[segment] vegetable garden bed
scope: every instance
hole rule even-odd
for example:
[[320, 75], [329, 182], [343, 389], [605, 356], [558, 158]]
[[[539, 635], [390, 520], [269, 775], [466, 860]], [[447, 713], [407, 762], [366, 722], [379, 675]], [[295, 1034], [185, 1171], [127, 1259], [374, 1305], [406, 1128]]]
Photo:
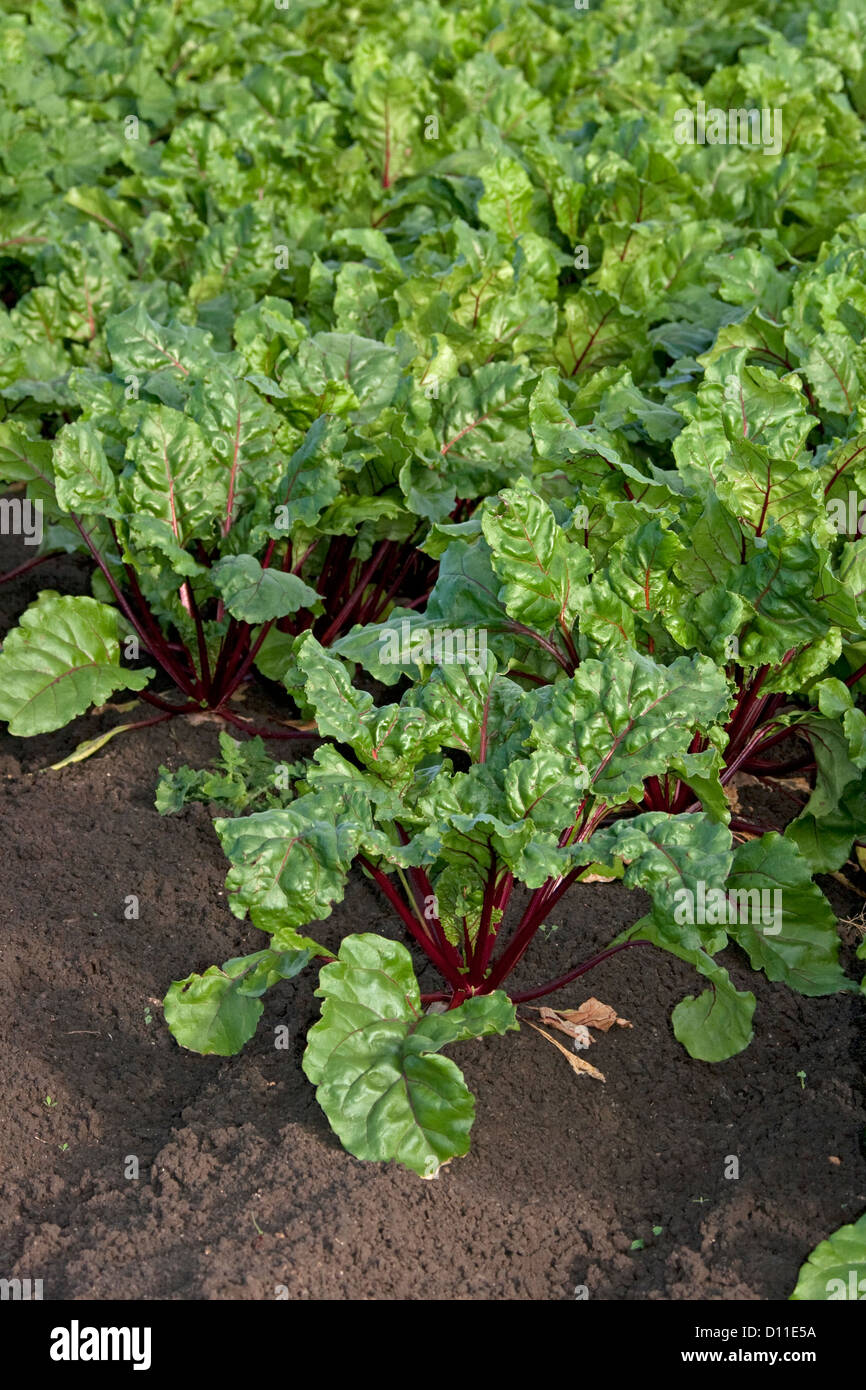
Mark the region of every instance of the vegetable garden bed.
[[410, 0], [406, 14], [369, 0], [334, 17], [321, 0], [239, 0], [231, 7], [11, 0], [0, 17], [0, 766], [4, 807], [3, 983], [13, 1070], [1, 1100], [14, 1189], [2, 1266], [48, 1282], [51, 1297], [453, 1297], [458, 1297], [777, 1298], [857, 1299], [866, 1286], [861, 1024], [866, 979], [866, 22], [856, 6], [730, 0], [722, 26], [684, 1]]
[[[317, 1014], [312, 977], [302, 975], [269, 1001], [256, 1039], [238, 1059], [201, 1058], [176, 1047], [154, 1002], [190, 962], [255, 949], [260, 934], [231, 917], [224, 896], [225, 863], [204, 807], [162, 820], [151, 805], [158, 764], [205, 763], [214, 751], [214, 728], [167, 725], [109, 745], [100, 757], [46, 776], [36, 770], [70, 752], [77, 738], [65, 732], [22, 744], [3, 739], [0, 792], [7, 839], [2, 868], [2, 1098], [0, 1160], [5, 1176], [3, 1264], [10, 1274], [43, 1276], [46, 1298], [272, 1298], [281, 1283], [293, 1298], [573, 1298], [577, 1284], [605, 1299], [786, 1299], [808, 1250], [864, 1207], [862, 1006], [855, 996], [807, 1000], [734, 966], [735, 981], [758, 994], [762, 1025], [748, 1050], [716, 1067], [689, 1059], [670, 1033], [669, 1009], [693, 984], [690, 968], [656, 951], [625, 953], [597, 968], [591, 990], [634, 1022], [592, 1048], [607, 1084], [577, 1078], [538, 1033], [468, 1043], [454, 1050], [479, 1107], [470, 1154], [429, 1184], [398, 1168], [359, 1164], [339, 1147], [299, 1066], [306, 1030]], [[579, 928], [591, 949], [634, 920], [633, 896], [617, 884], [573, 889], [555, 936], [524, 963], [522, 981], [569, 965], [569, 941]], [[323, 930], [328, 945], [358, 929], [400, 935], [382, 895], [359, 876]], [[856, 915], [861, 900], [830, 881], [827, 890], [840, 917]], [[124, 922], [122, 901], [132, 891], [141, 897], [140, 920]], [[274, 1028], [293, 1029], [288, 1051], [274, 1049]], [[122, 1176], [130, 1153], [140, 1158], [139, 1181]], [[740, 1178], [723, 1178], [730, 1154], [740, 1155]], [[568, 1004], [586, 997], [567, 990], [546, 1002]], [[123, 716], [108, 715], [87, 725], [90, 734]]]

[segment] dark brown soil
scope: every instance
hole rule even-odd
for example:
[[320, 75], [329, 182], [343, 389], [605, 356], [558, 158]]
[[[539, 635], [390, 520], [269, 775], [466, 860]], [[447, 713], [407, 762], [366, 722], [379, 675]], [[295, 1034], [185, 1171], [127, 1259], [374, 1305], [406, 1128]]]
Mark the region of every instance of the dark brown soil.
[[[236, 1060], [204, 1059], [179, 1050], [164, 1028], [159, 1002], [170, 980], [265, 943], [260, 933], [231, 917], [224, 894], [225, 863], [204, 806], [161, 820], [152, 804], [158, 764], [208, 761], [217, 747], [215, 726], [178, 721], [120, 737], [92, 759], [54, 774], [46, 767], [119, 716], [110, 712], [36, 741], [0, 739], [3, 842], [0, 932], [1, 1160], [4, 1183], [0, 1276], [42, 1278], [46, 1299], [273, 1299], [282, 1285], [290, 1298], [572, 1299], [579, 1284], [595, 1299], [784, 1299], [791, 1292], [799, 1266], [816, 1243], [865, 1207], [862, 999], [850, 995], [808, 1001], [748, 970], [736, 952], [727, 953], [735, 982], [758, 995], [755, 1041], [740, 1057], [716, 1066], [690, 1060], [671, 1034], [669, 1010], [698, 984], [691, 970], [649, 948], [622, 953], [567, 990], [558, 1002], [574, 1004], [593, 993], [635, 1022], [600, 1038], [591, 1055], [607, 1082], [576, 1078], [562, 1057], [532, 1030], [454, 1049], [478, 1102], [471, 1152], [428, 1184], [397, 1168], [361, 1164], [344, 1153], [330, 1131], [299, 1065], [306, 1029], [316, 1014], [312, 975], [279, 987], [269, 998], [258, 1036]], [[520, 975], [524, 987], [567, 968], [639, 915], [643, 905], [618, 885], [598, 884], [571, 891], [552, 940], [537, 942]], [[400, 931], [378, 890], [360, 877], [320, 932], [332, 944], [352, 930]], [[32, 593], [0, 592], [7, 619], [51, 579], [46, 565], [32, 575]], [[856, 916], [862, 901], [831, 879], [823, 884], [841, 917]], [[292, 1048], [276, 1051], [274, 1028], [284, 1022], [292, 1029]], [[136, 894], [139, 920], [124, 919], [125, 898]], [[739, 1158], [739, 1179], [725, 1178], [729, 1155]], [[127, 1179], [131, 1155], [139, 1160], [140, 1177]], [[61, 560], [65, 583], [77, 563]]]

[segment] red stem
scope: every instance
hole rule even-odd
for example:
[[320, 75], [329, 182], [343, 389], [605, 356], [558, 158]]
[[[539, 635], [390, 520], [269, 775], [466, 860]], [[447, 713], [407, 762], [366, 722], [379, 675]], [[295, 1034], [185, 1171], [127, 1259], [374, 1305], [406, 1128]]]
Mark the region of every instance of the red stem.
[[227, 722], [238, 728], [251, 737], [257, 736], [266, 739], [317, 739], [321, 736], [315, 731], [292, 730], [280, 731], [268, 730], [248, 723], [236, 716], [231, 712], [222, 708], [217, 708], [213, 712]]
[[741, 764], [742, 770], [750, 775], [763, 776], [782, 775], [793, 772], [814, 768], [816, 764], [811, 754], [808, 753], [799, 758], [792, 759], [786, 762], [777, 762], [767, 759], [749, 759]]
[[[362, 625], [374, 620], [371, 616], [375, 611], [389, 574], [389, 566], [384, 564], [379, 567], [378, 577], [370, 595], [362, 601], [357, 614], [357, 622]], [[397, 547], [390, 540], [387, 544], [391, 553], [389, 559], [393, 558], [393, 553]]]
[[371, 578], [391, 543], [383, 540], [377, 547], [361, 574], [350, 595], [320, 639], [322, 646], [328, 646], [338, 634], [343, 624], [360, 602]]
[[189, 697], [196, 698], [196, 692], [175, 665], [168, 651], [166, 641], [157, 628], [158, 638], [146, 636], [147, 624], [136, 616], [120, 589], [101, 554], [75, 513], [70, 513], [71, 518], [82, 537], [110, 587], [117, 603], [145, 647], [177, 686], [180, 691]]
[[204, 698], [212, 696], [212, 685], [210, 667], [203, 625], [197, 601], [191, 583], [187, 587], [190, 600], [190, 607], [195, 626], [197, 646], [199, 659], [199, 674], [198, 685]]
[[495, 989], [511, 973], [527, 950], [539, 927], [544, 916], [566, 891], [587, 866], [583, 865], [574, 868], [560, 880], [550, 880], [533, 894], [510, 943], [493, 967], [486, 983], [488, 989]]
[[556, 991], [592, 969], [610, 957], [621, 951], [632, 947], [653, 945], [655, 943], [642, 939], [617, 944], [607, 949], [553, 981], [532, 990], [509, 996], [514, 1004], [522, 1003], [545, 996]]
[[256, 657], [265, 639], [273, 625], [274, 620], [272, 618], [263, 624], [255, 641], [250, 647], [240, 667], [227, 683], [227, 688], [221, 697], [221, 701], [230, 698], [243, 680]]
[[765, 704], [759, 700], [759, 693], [769, 671], [769, 664], [759, 668], [748, 690], [738, 703], [733, 715], [727, 726], [729, 741], [726, 751], [726, 759], [733, 752], [739, 751], [761, 714]]
[[384, 872], [377, 868], [363, 855], [359, 855], [359, 862], [368, 871], [396, 911], [407, 929], [447, 981], [459, 989], [462, 983], [461, 976], [444, 956], [433, 939], [422, 930], [420, 924], [412, 911], [404, 903]]
[[580, 663], [579, 657], [571, 635], [564, 624], [560, 624], [560, 628], [565, 646], [574, 669], [576, 671]]
[[228, 626], [221, 643], [213, 676], [212, 687], [215, 693], [214, 697], [216, 701], [220, 702], [222, 689], [227, 666], [230, 660], [235, 658], [236, 650], [235, 639], [240, 625], [234, 617], [230, 617]]
[[492, 919], [497, 897], [496, 882], [496, 858], [491, 846], [490, 853], [490, 860], [484, 892], [481, 918], [476, 938], [475, 946], [471, 953], [467, 953], [466, 963], [469, 968], [469, 981], [476, 986], [483, 981], [483, 971], [482, 962], [489, 956], [488, 943], [495, 938], [496, 933]]
[[663, 791], [657, 776], [653, 776], [646, 779], [645, 788], [645, 802], [651, 810], [668, 810], [668, 801]]
[[158, 724], [173, 718], [184, 712], [181, 707], [169, 713], [163, 713], [148, 719], [136, 722], [125, 727], [124, 732], [129, 732]]
[[[442, 952], [451, 959], [456, 970], [460, 975], [463, 965], [458, 950], [448, 939], [437, 913], [431, 920], [434, 936]], [[423, 866], [410, 866], [408, 871], [415, 891], [420, 893], [422, 900], [436, 897], [429, 877]], [[402, 825], [394, 822], [402, 844], [407, 844], [410, 838]], [[424, 920], [428, 920], [425, 915]]]
[[330, 588], [331, 572], [338, 563], [341, 581], [346, 578], [351, 567], [348, 562], [347, 537], [340, 535], [331, 536], [319, 576], [318, 588], [320, 593], [327, 593]]
[[798, 733], [802, 736], [802, 731], [794, 727], [785, 727], [779, 731], [761, 739], [756, 745], [755, 751], [762, 752], [768, 748], [776, 745], [782, 742]]
[[533, 641], [548, 653], [561, 667], [570, 676], [574, 674], [574, 669], [568, 659], [556, 645], [528, 626], [515, 621], [510, 621], [505, 625], [507, 630], [521, 634]]
[[0, 584], [13, 580], [22, 574], [45, 562], [47, 560], [54, 557], [57, 553], [52, 551], [47, 554], [39, 555], [25, 562], [0, 576]]
[[[494, 907], [504, 914], [512, 893], [514, 880], [512, 871], [508, 870], [502, 879], [494, 901]], [[490, 932], [485, 943], [479, 966], [479, 980], [483, 980], [498, 934], [498, 927], [496, 932]]]
[[[249, 623], [242, 621], [237, 626], [234, 644], [227, 657], [222, 683], [222, 688], [227, 689], [238, 668], [244, 661], [249, 650], [249, 639], [252, 628]], [[225, 696], [218, 701], [222, 703]], [[236, 688], [232, 684], [232, 689]]]
[[[416, 553], [403, 568], [396, 579], [390, 586], [379, 604], [376, 612], [370, 616], [369, 621], [379, 621], [387, 606], [394, 598], [398, 591], [400, 585], [406, 576], [418, 562], [419, 557]], [[434, 579], [431, 573], [425, 578], [421, 579], [422, 593], [404, 605], [416, 609], [419, 605], [428, 603]]]
[[291, 573], [298, 575], [306, 561], [318, 546], [320, 537], [311, 542], [307, 547], [301, 556], [297, 561], [292, 560], [291, 569]]
[[759, 835], [761, 835], [775, 831], [781, 833], [782, 828], [776, 825], [764, 825], [736, 817], [732, 817], [729, 823], [729, 828], [732, 832], [736, 831]]
[[[144, 634], [143, 639], [148, 650], [162, 664], [164, 669], [180, 690], [196, 699], [204, 696], [204, 689], [197, 677], [194, 665], [184, 645], [169, 642], [153, 614], [142, 590], [135, 570], [131, 564], [122, 562], [129, 586], [136, 605]], [[187, 674], [179, 675], [180, 669], [169, 655], [168, 659], [171, 665], [167, 666], [163, 654], [177, 650], [187, 664], [191, 687]], [[109, 526], [120, 559], [123, 551], [114, 521], [109, 518]], [[187, 583], [186, 588], [192, 598], [191, 586]]]
[[200, 702], [192, 700], [182, 705], [175, 705], [156, 695], [146, 690], [136, 692], [139, 699], [157, 708], [168, 711], [173, 715], [181, 714], [201, 709]]

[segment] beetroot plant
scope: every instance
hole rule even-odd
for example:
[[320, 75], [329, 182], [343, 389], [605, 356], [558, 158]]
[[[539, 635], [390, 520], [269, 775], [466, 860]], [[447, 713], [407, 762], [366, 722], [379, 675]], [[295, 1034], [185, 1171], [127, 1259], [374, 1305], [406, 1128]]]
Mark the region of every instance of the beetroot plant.
[[[426, 1177], [467, 1147], [474, 1105], [460, 1072], [440, 1051], [447, 1043], [516, 1027], [516, 1006], [562, 989], [617, 952], [653, 944], [694, 965], [707, 987], [674, 1008], [673, 1031], [694, 1057], [715, 1062], [739, 1052], [751, 1039], [755, 996], [736, 988], [716, 955], [732, 942], [758, 970], [809, 995], [856, 987], [839, 969], [835, 919], [796, 844], [774, 832], [735, 846], [717, 764], [693, 748], [697, 736], [723, 749], [731, 710], [730, 682], [708, 656], [681, 656], [666, 666], [630, 648], [587, 659], [568, 678], [526, 690], [495, 659], [440, 666], [383, 708], [351, 684], [349, 668], [308, 634], [297, 640], [285, 683], [325, 740], [298, 778], [291, 804], [215, 823], [229, 861], [228, 890], [232, 910], [272, 936], [269, 947], [172, 984], [165, 1001], [166, 1020], [178, 1042], [201, 1053], [232, 1054], [254, 1033], [267, 987], [318, 960], [321, 1018], [310, 1030], [303, 1065], [332, 1126], [348, 1150], [363, 1159], [396, 1159]], [[513, 977], [570, 886], [591, 875], [615, 878], [650, 895], [650, 911], [620, 936], [582, 955], [556, 979]], [[304, 932], [341, 901], [351, 866], [358, 865], [380, 889], [414, 948], [370, 933], [350, 934], [333, 953]], [[643, 809], [646, 783], [673, 774], [700, 787], [704, 810]], [[785, 885], [772, 921], [724, 911], [732, 897], [775, 891]], [[711, 912], [682, 911], [709, 886], [715, 899]], [[434, 972], [437, 980], [418, 984], [415, 961]]]
[[[795, 773], [810, 779], [809, 797], [782, 790], [793, 813], [775, 825], [735, 814], [731, 827], [753, 835], [774, 828], [798, 845], [815, 872], [839, 869], [866, 826], [866, 718], [855, 702], [866, 675], [866, 540], [839, 527], [840, 503], [852, 483], [866, 484], [865, 437], [854, 419], [844, 433], [811, 450], [805, 440], [818, 425], [795, 374], [779, 378], [732, 350], [722, 372], [710, 368], [694, 400], [678, 402], [690, 419], [673, 440], [665, 469], [605, 427], [604, 419], [628, 383], [609, 384], [598, 408], [598, 383], [584, 407], [579, 393], [569, 414], [552, 373], [539, 383], [530, 406], [537, 449], [536, 477], [487, 499], [468, 522], [436, 526], [424, 547], [440, 559], [440, 575], [424, 612], [402, 611], [342, 639], [335, 648], [388, 683], [421, 670], [424, 635], [448, 626], [480, 631], [515, 680], [538, 685], [570, 680], [586, 660], [633, 649], [667, 665], [683, 653], [709, 658], [726, 672], [731, 703], [718, 730], [699, 729], [660, 774], [646, 777], [639, 799], [642, 809], [672, 813], [723, 808], [723, 792], [741, 772], [772, 784]], [[652, 428], [673, 432], [677, 426], [653, 416], [651, 403], [630, 390], [626, 398]]]
[[[425, 599], [436, 565], [415, 546], [429, 523], [409, 506], [392, 465], [381, 458], [386, 425], [370, 425], [371, 418], [410, 389], [393, 349], [350, 335], [318, 334], [282, 372], [295, 374], [294, 394], [250, 370], [242, 352], [217, 353], [205, 331], [181, 325], [160, 326], [139, 307], [113, 318], [106, 329], [113, 370], [74, 369], [68, 386], [81, 413], [48, 440], [28, 420], [0, 424], [0, 480], [23, 485], [46, 525], [42, 552], [82, 550], [94, 563], [93, 597], [42, 592], [6, 639], [0, 659], [0, 714], [15, 735], [33, 735], [62, 726], [120, 688], [132, 689], [158, 712], [148, 723], [205, 708], [249, 731], [231, 702], [255, 666], [267, 675], [280, 673], [283, 648], [308, 628], [327, 644], [353, 624], [374, 621], [400, 596], [405, 603]], [[265, 300], [235, 326], [241, 343], [257, 332], [275, 353], [292, 319]], [[399, 463], [398, 424], [387, 421], [391, 452]], [[123, 658], [153, 662], [146, 669], [123, 664]], [[157, 668], [165, 689], [150, 690]]]

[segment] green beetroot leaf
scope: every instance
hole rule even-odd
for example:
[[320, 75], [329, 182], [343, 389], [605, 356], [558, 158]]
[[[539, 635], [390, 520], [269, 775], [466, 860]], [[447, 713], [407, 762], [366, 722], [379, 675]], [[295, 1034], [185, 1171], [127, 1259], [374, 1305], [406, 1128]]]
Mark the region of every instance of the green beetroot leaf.
[[167, 325], [156, 322], [140, 303], [113, 318], [106, 330], [107, 343], [116, 374], [128, 380], [137, 391], [146, 390], [168, 404], [177, 404], [201, 360], [209, 358], [212, 339], [210, 333], [174, 323]]
[[256, 624], [290, 615], [302, 608], [317, 612], [323, 607], [319, 595], [296, 575], [270, 569], [264, 569], [255, 557], [249, 555], [227, 556], [212, 567], [211, 576], [225, 603], [227, 611], [235, 617], [252, 624]]
[[697, 950], [718, 933], [717, 926], [683, 921], [676, 908], [686, 894], [695, 896], [699, 882], [721, 884], [726, 881], [732, 862], [730, 830], [703, 813], [673, 816], [663, 812], [650, 812], [634, 818], [620, 820], [594, 834], [586, 847], [574, 848], [573, 853], [585, 857], [587, 847], [596, 860], [607, 863], [617, 855], [628, 865], [624, 877], [625, 886], [642, 888], [653, 896], [652, 920], [656, 923], [661, 944]]
[[130, 514], [140, 513], [163, 522], [177, 546], [184, 547], [194, 538], [207, 536], [215, 516], [222, 511], [227, 490], [223, 469], [213, 454], [203, 430], [192, 418], [164, 404], [139, 407], [136, 427], [126, 449], [134, 468], [123, 490], [123, 501]]
[[443, 1163], [468, 1152], [475, 1103], [455, 1062], [438, 1054], [447, 1044], [518, 1028], [514, 1007], [502, 992], [471, 999], [445, 1014], [424, 1014], [409, 952], [402, 945], [365, 933], [344, 939], [336, 963], [323, 968], [317, 993], [324, 1000], [321, 1019], [310, 1031], [303, 1062], [305, 1073], [317, 1088], [317, 1098], [344, 1147], [358, 1158], [375, 1161], [395, 1160], [425, 1178], [435, 1177]]
[[115, 517], [119, 515], [116, 480], [104, 451], [101, 439], [95, 427], [88, 421], [81, 420], [65, 426], [58, 434], [53, 455], [57, 500], [64, 511]]
[[570, 680], [563, 680], [537, 696], [538, 714], [531, 735], [531, 743], [561, 757], [563, 767], [588, 774], [593, 793], [610, 805], [640, 799], [645, 778], [666, 772], [671, 757], [686, 754], [696, 728], [705, 728], [721, 716], [729, 697], [723, 675], [709, 659], [680, 657], [667, 668], [640, 654], [613, 652], [602, 661], [586, 660]]
[[[578, 424], [561, 397], [561, 375], [551, 368], [542, 373], [532, 395], [529, 413], [534, 442], [545, 473], [551, 464], [563, 464], [576, 483], [609, 481], [613, 477], [618, 479], [617, 493], [626, 496], [631, 485], [646, 486], [648, 476], [632, 462], [627, 442], [620, 432], [599, 424], [599, 411], [595, 409], [586, 424]], [[650, 409], [654, 412], [659, 408], [648, 402]], [[676, 415], [677, 425], [681, 425], [681, 418]]]
[[264, 1007], [260, 996], [279, 980], [294, 978], [311, 960], [310, 950], [285, 950], [267, 949], [246, 957], [235, 958], [224, 963], [222, 967], [212, 966], [202, 974], [192, 974], [183, 980], [173, 982], [164, 999], [165, 1019], [170, 1031], [181, 1046], [204, 1055], [231, 1056], [238, 1052], [255, 1032]]
[[120, 665], [119, 617], [113, 608], [88, 597], [57, 596], [46, 590], [23, 614], [19, 626], [7, 635], [0, 658], [0, 717], [8, 722], [12, 734], [26, 737], [60, 728], [94, 704], [102, 704], [119, 689], [142, 690], [155, 675], [153, 669], [131, 670]]
[[0, 423], [0, 478], [4, 484], [25, 481], [29, 486], [28, 495], [35, 501], [51, 504], [54, 494], [54, 475], [51, 442], [33, 437], [13, 419]]
[[710, 978], [711, 987], [696, 997], [688, 996], [675, 1006], [671, 1018], [674, 1034], [693, 1058], [707, 1062], [721, 1062], [747, 1048], [753, 1037], [752, 1020], [756, 1002], [753, 993], [736, 990], [731, 982], [727, 971], [717, 965], [711, 970], [695, 962], [699, 970]]
[[851, 852], [851, 844], [863, 825], [864, 780], [863, 771], [866, 764], [866, 715], [855, 705], [851, 692], [840, 680], [831, 678], [817, 683], [812, 693], [817, 696], [818, 709], [794, 717], [791, 722], [810, 742], [816, 765], [812, 792], [799, 816], [787, 829], [786, 837], [795, 843], [808, 861], [814, 873], [840, 868]]
[[241, 918], [248, 912], [257, 927], [272, 933], [282, 929], [299, 927], [330, 915], [334, 902], [342, 900], [350, 868], [369, 820], [360, 798], [307, 794], [287, 808], [265, 810], [243, 818], [218, 820], [215, 824], [224, 851], [233, 864], [227, 884], [232, 911]]
[[340, 496], [339, 463], [346, 439], [346, 426], [338, 419], [323, 414], [307, 430], [301, 443], [291, 456], [274, 491], [281, 511], [269, 533], [278, 539], [291, 531], [298, 522], [311, 527], [317, 523], [322, 512]]
[[795, 1289], [790, 1296], [791, 1301], [830, 1301], [851, 1300], [862, 1301], [866, 1295], [866, 1212], [856, 1222], [843, 1226], [818, 1245], [801, 1268]]
[[504, 584], [499, 597], [510, 617], [529, 626], [545, 631], [558, 624], [570, 632], [577, 612], [580, 592], [579, 585], [591, 566], [591, 556], [584, 547], [568, 543], [566, 531], [558, 526], [549, 508], [522, 479], [513, 490], [501, 491], [497, 504], [485, 510], [482, 524], [485, 537], [492, 550], [494, 568]]
[[304, 634], [296, 644], [294, 665], [283, 676], [284, 681], [299, 703], [311, 710], [321, 733], [349, 745], [361, 761], [387, 780], [394, 781], [404, 776], [425, 752], [441, 746], [441, 730], [439, 723], [408, 702], [377, 708], [370, 694], [355, 687], [343, 662], [328, 655], [311, 634]]
[[691, 965], [710, 983], [710, 987], [698, 995], [688, 995], [675, 1006], [671, 1015], [671, 1024], [675, 1037], [695, 1060], [715, 1063], [724, 1061], [744, 1050], [752, 1040], [756, 1000], [752, 991], [740, 991], [734, 986], [726, 969], [714, 959], [712, 953], [721, 949], [727, 940], [722, 929], [704, 929], [704, 945], [695, 947], [673, 940], [670, 932], [664, 933], [653, 917], [646, 917], [623, 935], [622, 939], [652, 941]]
[[857, 989], [856, 983], [845, 976], [838, 961], [839, 939], [832, 909], [812, 877], [812, 869], [795, 844], [773, 832], [737, 846], [727, 887], [730, 893], [760, 893], [769, 910], [766, 921], [751, 910], [748, 921], [739, 920], [729, 926], [730, 935], [746, 952], [754, 969], [763, 969], [770, 980], [781, 980], [807, 997]]

